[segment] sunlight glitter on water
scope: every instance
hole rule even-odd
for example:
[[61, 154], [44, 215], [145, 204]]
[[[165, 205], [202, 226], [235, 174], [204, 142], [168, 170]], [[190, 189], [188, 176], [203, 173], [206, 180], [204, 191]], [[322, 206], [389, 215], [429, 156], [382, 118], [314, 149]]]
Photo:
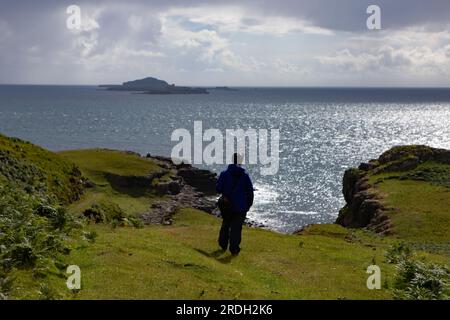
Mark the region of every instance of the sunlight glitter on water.
[[[342, 179], [345, 169], [356, 166], [378, 156], [393, 146], [405, 144], [425, 144], [434, 147], [450, 149], [450, 89], [403, 89], [281, 88], [245, 88], [229, 92], [215, 91], [208, 95], [135, 95], [123, 92], [104, 92], [95, 87], [82, 87], [0, 86], [0, 132], [27, 140], [53, 150], [101, 147], [169, 156], [174, 145], [170, 138], [173, 130], [180, 128], [192, 130], [194, 121], [202, 121], [204, 129], [215, 128], [223, 131], [230, 128], [280, 129], [280, 155], [279, 172], [273, 176], [262, 176], [259, 166], [246, 166], [256, 187], [254, 206], [248, 216], [281, 232], [291, 232], [306, 224], [334, 222], [344, 203], [342, 192]], [[203, 168], [219, 172], [224, 169], [225, 165], [199, 165]]]

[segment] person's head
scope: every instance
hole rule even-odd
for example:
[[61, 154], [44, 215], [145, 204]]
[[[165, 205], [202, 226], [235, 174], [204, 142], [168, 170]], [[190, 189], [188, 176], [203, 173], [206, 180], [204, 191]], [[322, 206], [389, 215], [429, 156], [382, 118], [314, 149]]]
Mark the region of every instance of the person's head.
[[233, 156], [232, 161], [233, 159], [233, 164], [238, 165], [242, 164], [242, 156], [238, 153], [234, 153]]

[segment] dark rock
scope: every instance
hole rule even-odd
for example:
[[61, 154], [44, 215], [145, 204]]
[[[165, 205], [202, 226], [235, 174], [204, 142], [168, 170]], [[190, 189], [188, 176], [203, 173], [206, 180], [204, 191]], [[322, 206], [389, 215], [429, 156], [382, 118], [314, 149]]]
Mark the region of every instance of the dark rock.
[[363, 177], [365, 173], [360, 170], [354, 169], [349, 169], [345, 171], [343, 179], [343, 193], [345, 200], [347, 203], [351, 202], [354, 194], [356, 190], [355, 189], [356, 183]]
[[169, 170], [173, 167], [169, 164], [167, 163], [163, 163], [159, 164], [160, 167], [165, 169]]
[[244, 223], [247, 227], [254, 228], [268, 228], [267, 226], [262, 223], [252, 220], [247, 218]]
[[216, 194], [215, 187], [216, 189], [217, 178], [216, 174], [208, 170], [203, 170], [189, 166], [187, 167], [182, 167], [179, 169], [177, 174], [182, 177], [185, 183], [193, 187], [198, 191], [202, 192], [208, 195], [212, 195]]
[[182, 188], [182, 183], [179, 181], [171, 181], [169, 182], [164, 182], [156, 184], [155, 188], [158, 193], [162, 195], [168, 194], [172, 195], [176, 195], [179, 194]]
[[367, 171], [371, 170], [377, 166], [373, 163], [361, 163], [358, 168], [360, 170]]
[[160, 156], [151, 156], [151, 158], [155, 159], [161, 162], [167, 163], [168, 164], [173, 165], [172, 159], [170, 157]]
[[343, 182], [343, 192], [346, 202], [346, 206], [340, 210], [336, 223], [346, 227], [353, 227], [357, 228], [370, 226], [374, 230], [377, 228], [376, 219], [375, 219], [384, 208], [377, 195], [373, 192], [372, 187], [366, 175], [368, 171], [356, 169], [350, 169], [345, 172]]
[[354, 191], [357, 192], [358, 192], [370, 189], [373, 186], [369, 183], [369, 179], [365, 177], [364, 177], [360, 179], [355, 183], [355, 187]]
[[406, 158], [395, 161], [383, 168], [382, 172], [391, 172], [402, 171], [406, 171], [414, 169], [419, 165], [420, 161], [418, 157], [410, 157]]
[[393, 226], [391, 221], [387, 215], [386, 216], [385, 211], [381, 210], [377, 210], [374, 215], [369, 224], [368, 227], [369, 228], [373, 230], [377, 233], [383, 235], [389, 235], [393, 233]]
[[[343, 181], [343, 192], [346, 203], [345, 207], [340, 210], [336, 223], [346, 227], [355, 227], [353, 228], [367, 227], [377, 214], [377, 212], [383, 209], [381, 202], [376, 198], [378, 197], [373, 191], [366, 174], [372, 170], [376, 170], [377, 167], [374, 163], [373, 167], [370, 162], [367, 166], [363, 165], [360, 169], [350, 169], [345, 171]], [[365, 169], [367, 170], [361, 170], [361, 168]]]
[[83, 186], [86, 188], [91, 188], [95, 187], [95, 183], [88, 179], [84, 179], [83, 182]]
[[151, 188], [152, 181], [157, 178], [161, 177], [167, 173], [167, 171], [158, 171], [160, 172], [155, 172], [147, 176], [124, 176], [118, 175], [111, 173], [105, 173], [105, 177], [112, 186], [114, 188], [140, 188], [147, 189]]
[[375, 215], [378, 209], [382, 208], [382, 204], [377, 200], [371, 199], [365, 199], [361, 204], [358, 211], [358, 216], [357, 218], [359, 223], [361, 227], [367, 226], [371, 220]]
[[354, 212], [360, 211], [362, 203], [366, 201], [367, 200], [375, 198], [375, 196], [374, 194], [364, 190], [359, 192], [354, 195], [350, 205], [351, 210]]
[[154, 186], [154, 187], [157, 192], [159, 195], [163, 195], [168, 194], [169, 190], [168, 183], [159, 183]]
[[182, 188], [182, 184], [178, 181], [171, 181], [170, 183], [169, 181], [168, 191], [172, 194], [174, 195], [179, 194]]
[[[140, 215], [140, 217], [146, 224], [169, 224], [177, 210], [183, 208], [192, 208], [212, 214], [216, 208], [216, 200], [205, 196], [205, 194], [197, 191], [190, 185], [183, 185], [178, 194], [170, 196], [170, 199], [165, 200], [152, 204], [150, 211]], [[168, 182], [167, 186], [171, 184]]]
[[176, 165], [175, 164], [176, 169], [180, 169], [187, 168], [185, 169], [190, 169], [193, 167], [188, 163], [182, 162], [180, 163]]

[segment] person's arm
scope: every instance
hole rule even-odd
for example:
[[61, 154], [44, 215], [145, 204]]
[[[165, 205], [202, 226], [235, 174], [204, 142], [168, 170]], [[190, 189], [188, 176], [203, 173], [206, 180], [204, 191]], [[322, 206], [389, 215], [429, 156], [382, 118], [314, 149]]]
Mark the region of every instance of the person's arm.
[[247, 186], [247, 192], [248, 204], [248, 208], [249, 208], [253, 205], [254, 197], [254, 190], [252, 182], [249, 176], [247, 175], [246, 174]]
[[218, 180], [216, 184], [216, 191], [217, 193], [221, 193], [223, 192], [224, 182], [224, 174], [222, 171], [219, 176]]

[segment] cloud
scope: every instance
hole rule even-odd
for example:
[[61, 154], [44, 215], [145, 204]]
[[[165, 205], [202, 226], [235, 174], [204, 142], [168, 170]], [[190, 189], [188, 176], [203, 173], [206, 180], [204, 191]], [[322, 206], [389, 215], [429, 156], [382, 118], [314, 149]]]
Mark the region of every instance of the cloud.
[[1, 42], [11, 37], [12, 36], [12, 32], [7, 22], [3, 20], [0, 19], [0, 42]]
[[231, 6], [222, 6], [217, 7], [207, 6], [201, 6], [190, 8], [173, 8], [165, 13], [166, 18], [172, 17], [185, 22], [189, 22], [194, 26], [202, 26], [216, 30], [222, 33], [244, 33], [264, 35], [271, 35], [282, 36], [291, 33], [297, 32], [309, 34], [324, 35], [333, 35], [332, 31], [327, 29], [315, 26], [305, 20], [297, 18], [283, 16], [265, 15], [258, 15], [256, 10], [247, 10], [243, 7]]
[[413, 76], [448, 75], [450, 72], [450, 46], [447, 44], [449, 40], [449, 34], [446, 32], [432, 32], [423, 28], [409, 28], [394, 32], [383, 32], [375, 37], [360, 37], [350, 38], [346, 44], [347, 48], [338, 51], [331, 55], [321, 56], [317, 57], [317, 60], [330, 71], [335, 71], [353, 73], [364, 73], [369, 76], [374, 73], [382, 74], [386, 76], [390, 74], [401, 74], [407, 77], [413, 75]]
[[[366, 7], [374, 1], [364, 0], [282, 0], [278, 1], [260, 0], [170, 0], [137, 0], [125, 4], [117, 0], [76, 1], [82, 12], [82, 29], [69, 31], [65, 26], [67, 4], [57, 0], [28, 1], [0, 1], [0, 82], [39, 83], [110, 83], [151, 75], [186, 84], [227, 83], [246, 85], [287, 85], [336, 84], [363, 85], [372, 78], [389, 78], [407, 82], [412, 76], [426, 84], [449, 84], [450, 28], [450, 0], [376, 0], [382, 11], [382, 31], [368, 31], [366, 27]], [[340, 77], [345, 77], [347, 82], [342, 82]]]
[[344, 49], [331, 56], [318, 57], [318, 60], [324, 65], [329, 65], [337, 67], [342, 71], [358, 72], [369, 71], [373, 71], [383, 69], [387, 69], [391, 70], [395, 68], [408, 67], [412, 62], [409, 57], [408, 53], [403, 50], [395, 50], [393, 47], [385, 46], [368, 52], [359, 52], [361, 53], [354, 52], [348, 49]]
[[206, 70], [233, 70], [241, 72], [260, 72], [269, 65], [274, 67], [279, 66], [278, 72], [298, 72], [300, 68], [294, 69], [294, 64], [282, 63], [280, 58], [275, 62], [264, 62], [252, 56], [245, 56], [236, 52], [236, 44], [229, 40], [236, 35], [253, 35], [265, 37], [282, 37], [294, 33], [321, 35], [328, 36], [334, 34], [329, 30], [315, 27], [304, 21], [295, 19], [272, 16], [259, 16], [255, 13], [249, 14], [242, 8], [234, 6], [222, 6], [218, 7], [206, 6], [200, 6], [191, 8], [172, 8], [160, 15], [162, 26], [161, 31], [163, 40], [167, 47], [179, 47], [184, 55], [193, 55], [197, 61], [201, 61], [207, 64]]
[[201, 28], [196, 31], [191, 28], [186, 28], [182, 25], [187, 19], [180, 19], [179, 15], [171, 11], [161, 15], [162, 29], [162, 40], [167, 47], [173, 47], [184, 50], [183, 54], [189, 54], [193, 56], [196, 61], [202, 61], [208, 65], [207, 69], [225, 69], [229, 68], [238, 69], [242, 71], [249, 69], [232, 50], [229, 42], [226, 38], [220, 35], [218, 31], [209, 29]]
[[450, 44], [444, 47], [445, 56], [446, 55], [449, 59], [450, 57]]
[[342, 0], [338, 1], [320, 0], [285, 0], [277, 1], [265, 0], [261, 1], [255, 0], [253, 1], [244, 1], [248, 6], [260, 12], [264, 12], [264, 15], [273, 15], [287, 17], [292, 17], [308, 21], [313, 25], [318, 27], [336, 31], [365, 32], [367, 15], [366, 10], [369, 5], [375, 4], [380, 6], [382, 15], [382, 24], [384, 29], [397, 30], [408, 27], [420, 25], [426, 25], [438, 31], [442, 25], [447, 23], [450, 19], [450, 1], [446, 0], [379, 0], [375, 1], [371, 0]]

